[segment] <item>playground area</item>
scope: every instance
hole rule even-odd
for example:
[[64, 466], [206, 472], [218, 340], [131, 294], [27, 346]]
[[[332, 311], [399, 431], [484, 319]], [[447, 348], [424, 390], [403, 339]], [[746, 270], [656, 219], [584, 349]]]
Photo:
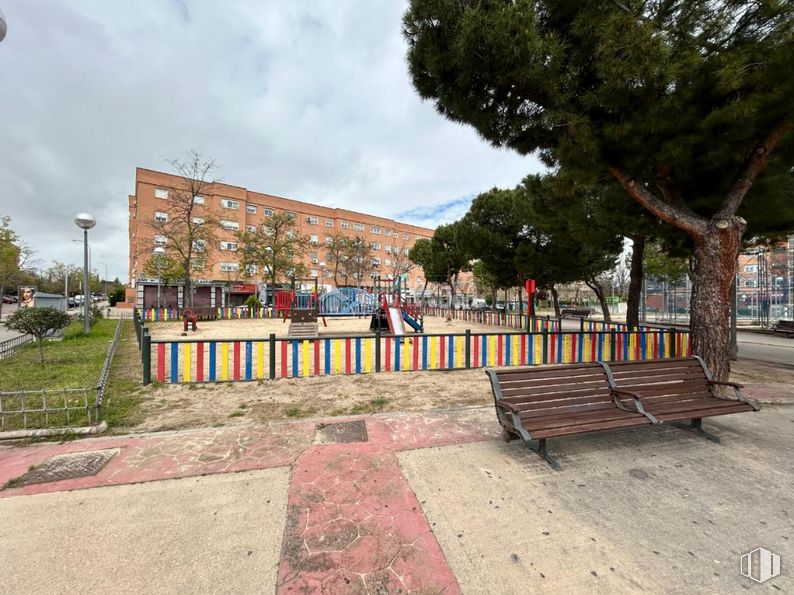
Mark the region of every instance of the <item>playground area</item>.
[[[225, 320], [197, 321], [197, 331], [188, 331], [186, 338], [213, 340], [220, 339], [233, 339], [238, 340], [267, 338], [271, 333], [279, 337], [288, 336], [290, 323], [281, 319], [236, 319]], [[370, 330], [371, 316], [351, 317], [330, 317], [325, 318], [327, 326], [323, 324], [322, 318], [318, 322], [318, 331], [320, 337], [349, 336], [374, 336], [374, 332]], [[462, 334], [468, 329], [474, 332], [493, 332], [495, 327], [462, 320], [447, 320], [442, 317], [425, 316], [424, 321], [424, 333], [429, 334]], [[147, 323], [152, 339], [159, 340], [169, 340], [182, 338], [183, 323], [179, 320], [164, 322], [151, 322]], [[406, 329], [406, 336], [415, 335], [410, 329]], [[388, 334], [388, 328], [382, 332]]]

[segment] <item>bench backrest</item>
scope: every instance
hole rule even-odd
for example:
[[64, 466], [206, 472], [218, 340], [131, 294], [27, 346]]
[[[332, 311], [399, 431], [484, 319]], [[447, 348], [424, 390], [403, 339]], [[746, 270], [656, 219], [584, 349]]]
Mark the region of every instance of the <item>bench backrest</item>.
[[539, 417], [602, 409], [610, 409], [614, 407], [608, 377], [603, 366], [597, 363], [502, 370], [487, 369], [491, 381], [495, 399], [503, 401], [520, 410], [522, 418]]
[[787, 329], [794, 330], [794, 321], [786, 320], [779, 320], [777, 324], [776, 328], [781, 329]]
[[646, 400], [652, 402], [664, 402], [690, 398], [694, 394], [710, 393], [707, 375], [700, 361], [694, 357], [646, 361], [612, 362], [608, 364], [614, 384], [617, 388], [638, 393]]

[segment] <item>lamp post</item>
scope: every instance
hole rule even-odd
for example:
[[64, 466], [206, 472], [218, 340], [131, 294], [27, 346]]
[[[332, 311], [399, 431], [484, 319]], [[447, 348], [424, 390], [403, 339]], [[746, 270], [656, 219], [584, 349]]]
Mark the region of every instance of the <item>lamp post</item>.
[[157, 273], [158, 277], [157, 290], [157, 307], [159, 311], [161, 304], [161, 274], [162, 258], [165, 254], [165, 249], [159, 246], [154, 248], [154, 252], [156, 260]]
[[0, 12], [0, 42], [2, 42], [6, 35], [7, 29], [7, 23], [3, 14], [1, 10]]
[[85, 213], [78, 213], [74, 220], [77, 226], [84, 230], [84, 278], [83, 301], [83, 314], [84, 318], [83, 325], [84, 335], [90, 334], [89, 313], [89, 306], [87, 296], [89, 284], [88, 237], [88, 230], [92, 228], [96, 225], [96, 220], [92, 215]]

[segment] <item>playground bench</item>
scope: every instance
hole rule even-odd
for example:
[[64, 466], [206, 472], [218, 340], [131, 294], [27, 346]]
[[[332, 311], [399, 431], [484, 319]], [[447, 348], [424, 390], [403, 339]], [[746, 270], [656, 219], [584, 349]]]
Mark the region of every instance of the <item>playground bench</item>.
[[217, 309], [212, 307], [197, 307], [191, 309], [193, 313], [198, 320], [214, 320], [218, 318]]
[[774, 328], [774, 332], [784, 334], [787, 338], [794, 337], [794, 320], [779, 320]]
[[589, 317], [593, 312], [592, 308], [563, 308], [561, 311], [561, 317]]
[[588, 433], [616, 428], [649, 425], [655, 421], [644, 413], [641, 403], [635, 400], [634, 408], [628, 407], [614, 396], [605, 367], [599, 363], [580, 364], [546, 367], [523, 368], [504, 370], [487, 369], [493, 392], [497, 417], [503, 429], [502, 438], [507, 442], [520, 437], [529, 448], [537, 452], [555, 469], [560, 469], [560, 464], [546, 452], [546, 438]]
[[[719, 438], [710, 434], [702, 429], [702, 418], [733, 413], [759, 410], [758, 406], [741, 393], [742, 385], [731, 382], [713, 380], [705, 362], [698, 356], [657, 360], [616, 362], [608, 364], [607, 368], [614, 395], [619, 399], [639, 400], [647, 412], [660, 422], [690, 421], [684, 427], [692, 429], [714, 442], [719, 442]], [[725, 398], [713, 389], [719, 386], [732, 387], [736, 399]]]
[[[503, 428], [502, 439], [508, 442], [516, 438], [522, 439], [529, 448], [537, 452], [555, 469], [561, 469], [558, 461], [549, 455], [546, 449], [546, 439], [619, 428], [644, 426], [689, 419], [689, 425], [685, 426], [716, 442], [718, 438], [704, 431], [701, 424], [702, 417], [755, 410], [759, 408], [741, 393], [741, 386], [734, 383], [714, 381], [699, 357], [606, 364], [602, 362], [571, 365], [503, 370], [487, 369], [493, 392], [498, 421]], [[711, 387], [720, 385], [733, 387], [738, 400], [726, 399], [713, 392]]]

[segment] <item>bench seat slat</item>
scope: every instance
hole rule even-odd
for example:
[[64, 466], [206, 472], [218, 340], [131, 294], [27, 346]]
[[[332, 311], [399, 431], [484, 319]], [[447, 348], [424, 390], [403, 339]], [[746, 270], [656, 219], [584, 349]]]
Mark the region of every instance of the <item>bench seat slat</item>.
[[686, 382], [668, 383], [656, 385], [652, 384], [648, 385], [620, 385], [620, 389], [636, 393], [641, 397], [649, 397], [665, 395], [687, 395], [696, 392], [709, 392], [708, 386], [705, 381], [702, 382]]
[[502, 395], [505, 402], [514, 402], [532, 400], [542, 401], [547, 400], [555, 400], [569, 398], [576, 398], [590, 395], [597, 399], [608, 397], [612, 393], [607, 388], [601, 387], [597, 389], [589, 388], [577, 389], [573, 387], [564, 386], [550, 390], [540, 392], [524, 391], [512, 391]]
[[611, 421], [604, 421], [593, 423], [584, 423], [576, 425], [539, 430], [531, 434], [538, 439], [594, 432], [624, 427], [645, 426], [649, 425], [648, 420], [641, 415], [636, 417], [629, 413], [628, 416], [624, 418]]
[[728, 407], [715, 407], [704, 409], [662, 413], [656, 416], [660, 421], [677, 421], [727, 414], [749, 411], [753, 410], [747, 403], [737, 402], [733, 405]]
[[549, 416], [541, 417], [528, 417], [520, 416], [526, 428], [533, 434], [533, 429], [546, 429], [554, 427], [568, 426], [611, 421], [618, 419], [639, 417], [647, 423], [647, 419], [640, 414], [623, 411], [615, 407], [608, 409], [591, 411], [575, 412], [561, 412]]
[[604, 386], [604, 377], [603, 373], [599, 376], [591, 375], [572, 378], [568, 377], [555, 379], [541, 379], [510, 381], [501, 381], [500, 384], [503, 393], [509, 389], [527, 389], [551, 387], [559, 385], [569, 385], [574, 384], [578, 386], [583, 386], [587, 385], [596, 386]]

